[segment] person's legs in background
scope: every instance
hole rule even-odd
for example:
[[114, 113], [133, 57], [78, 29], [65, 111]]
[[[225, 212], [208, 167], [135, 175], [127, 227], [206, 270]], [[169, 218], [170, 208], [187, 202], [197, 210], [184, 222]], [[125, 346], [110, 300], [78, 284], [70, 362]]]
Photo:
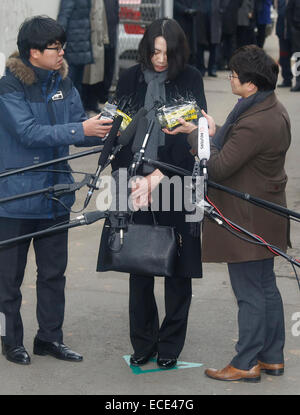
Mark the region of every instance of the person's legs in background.
[[280, 55], [279, 59], [279, 63], [281, 67], [281, 71], [283, 80], [284, 81], [280, 84], [276, 86], [280, 87], [290, 87], [292, 86], [292, 82], [293, 76], [291, 69], [291, 55], [292, 57], [291, 46], [290, 41], [287, 39], [279, 38], [279, 51]]

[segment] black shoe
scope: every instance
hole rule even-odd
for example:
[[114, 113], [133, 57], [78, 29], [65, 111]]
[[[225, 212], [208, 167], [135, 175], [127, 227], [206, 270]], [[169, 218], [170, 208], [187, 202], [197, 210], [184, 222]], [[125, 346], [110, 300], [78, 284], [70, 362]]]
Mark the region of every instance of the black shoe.
[[149, 362], [150, 359], [154, 357], [155, 357], [157, 352], [151, 352], [151, 353], [145, 356], [137, 357], [136, 358], [135, 354], [131, 355], [130, 360], [130, 365], [135, 366], [140, 366], [144, 365]]
[[292, 86], [292, 82], [287, 80], [283, 80], [283, 81], [282, 83], [277, 85], [278, 88], [290, 87]]
[[217, 77], [218, 76], [216, 72], [216, 70], [212, 70], [208, 72], [208, 76], [211, 77]]
[[36, 336], [34, 340], [34, 344], [33, 353], [42, 356], [49, 355], [61, 360], [76, 362], [79, 362], [83, 360], [83, 357], [79, 354], [73, 351], [68, 347], [62, 343], [54, 342], [46, 342], [41, 340]]
[[292, 92], [299, 92], [300, 90], [300, 83], [297, 84], [289, 90]]
[[29, 365], [31, 362], [31, 360], [29, 355], [22, 344], [21, 346], [12, 347], [3, 343], [2, 344], [2, 353], [6, 358], [8, 361], [19, 364], [25, 365]]
[[177, 363], [177, 359], [171, 358], [172, 359], [159, 358], [158, 356], [157, 362], [158, 366], [162, 369], [171, 369], [175, 367]]

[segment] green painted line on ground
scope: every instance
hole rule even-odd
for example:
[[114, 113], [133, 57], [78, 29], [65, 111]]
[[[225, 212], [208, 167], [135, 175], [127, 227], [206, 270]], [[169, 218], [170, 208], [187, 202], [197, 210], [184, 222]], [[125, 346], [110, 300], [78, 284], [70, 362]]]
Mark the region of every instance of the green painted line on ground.
[[[152, 369], [144, 369], [145, 366], [142, 367], [138, 366], [134, 366], [130, 365], [130, 355], [127, 355], [123, 356], [124, 359], [135, 375], [156, 372], [164, 372], [172, 370], [176, 370], [192, 368], [204, 366], [203, 365], [202, 363], [196, 363], [188, 362], [178, 361], [176, 366], [174, 368], [170, 369], [162, 369], [158, 368]], [[156, 363], [156, 359], [155, 358], [151, 358], [148, 362]]]

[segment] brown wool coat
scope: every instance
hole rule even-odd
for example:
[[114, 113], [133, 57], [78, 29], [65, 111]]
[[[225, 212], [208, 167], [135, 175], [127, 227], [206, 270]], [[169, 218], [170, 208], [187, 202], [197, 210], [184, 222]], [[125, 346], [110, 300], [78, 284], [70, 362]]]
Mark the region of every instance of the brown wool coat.
[[[209, 180], [213, 181], [241, 192], [248, 193], [252, 196], [281, 205], [286, 206], [285, 188], [287, 181], [287, 176], [284, 168], [285, 156], [290, 144], [291, 138], [289, 117], [286, 110], [273, 93], [262, 102], [254, 106], [243, 113], [228, 131], [223, 148], [219, 151], [215, 146], [211, 146], [211, 155], [208, 165]], [[208, 196], [227, 218], [251, 232], [260, 235], [268, 242], [286, 252], [288, 240], [288, 220], [267, 210], [219, 190], [209, 187]], [[203, 227], [203, 235], [202, 258], [203, 262], [223, 262], [232, 263], [265, 259], [275, 256], [267, 248], [245, 242], [206, 218]]]

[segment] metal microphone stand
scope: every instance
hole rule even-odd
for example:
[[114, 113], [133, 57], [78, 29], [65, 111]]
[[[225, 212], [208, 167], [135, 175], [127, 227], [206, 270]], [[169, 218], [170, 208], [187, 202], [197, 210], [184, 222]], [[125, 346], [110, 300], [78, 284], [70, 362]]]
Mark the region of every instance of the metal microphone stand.
[[85, 174], [85, 178], [81, 182], [77, 183], [77, 182], [69, 184], [60, 184], [54, 185], [49, 187], [26, 193], [16, 195], [0, 199], [0, 204], [24, 198], [29, 197], [35, 196], [40, 194], [44, 194], [48, 197], [58, 197], [64, 194], [74, 192], [79, 189], [86, 185], [88, 185], [93, 175]]
[[28, 234], [23, 235], [0, 242], [0, 248], [11, 244], [18, 243], [24, 240], [39, 237], [46, 235], [63, 231], [72, 228], [84, 225], [88, 225], [93, 223], [108, 216], [108, 212], [95, 211], [97, 212], [88, 212], [74, 219], [71, 219], [70, 222], [59, 225], [40, 231]]
[[288, 209], [284, 207], [271, 202], [265, 201], [265, 200], [254, 197], [247, 193], [243, 193], [227, 187], [208, 180], [208, 186], [219, 190], [224, 191], [236, 197], [240, 198], [263, 208], [271, 210], [274, 213], [288, 217], [292, 217], [300, 219], [300, 214], [294, 211]]
[[93, 149], [82, 152], [75, 153], [75, 154], [44, 162], [16, 169], [3, 172], [0, 173], [0, 179], [6, 177], [13, 175], [42, 168], [57, 164], [66, 161], [90, 155], [100, 153], [103, 149], [103, 145], [96, 147], [93, 148]]

